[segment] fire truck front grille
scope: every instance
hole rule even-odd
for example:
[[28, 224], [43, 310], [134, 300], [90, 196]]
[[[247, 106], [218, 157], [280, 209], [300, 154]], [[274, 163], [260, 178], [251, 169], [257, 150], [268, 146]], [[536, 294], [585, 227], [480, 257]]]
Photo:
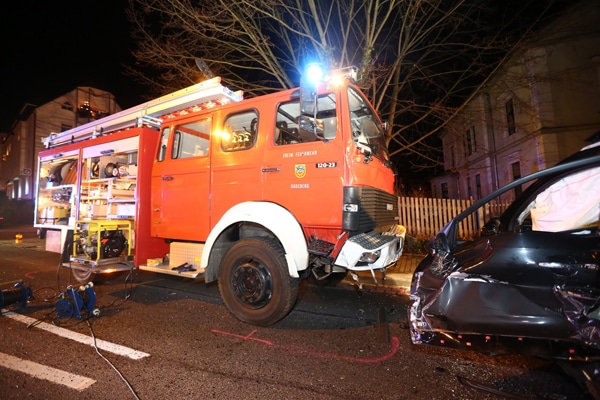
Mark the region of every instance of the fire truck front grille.
[[398, 223], [398, 200], [396, 196], [375, 188], [365, 187], [344, 187], [343, 229], [349, 231], [351, 235], [366, 232], [373, 230], [380, 232], [387, 230], [390, 226]]

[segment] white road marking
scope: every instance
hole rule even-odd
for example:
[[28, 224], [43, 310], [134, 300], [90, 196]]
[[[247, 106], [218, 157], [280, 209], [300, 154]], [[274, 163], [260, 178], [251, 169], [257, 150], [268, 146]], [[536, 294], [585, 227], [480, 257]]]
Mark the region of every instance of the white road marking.
[[81, 391], [86, 389], [97, 381], [87, 377], [69, 373], [64, 371], [12, 356], [4, 353], [0, 353], [0, 366], [19, 372], [25, 373], [39, 379], [43, 379], [58, 384], [63, 385], [76, 390]]
[[[94, 337], [88, 336], [62, 328], [25, 316], [11, 312], [7, 312], [2, 314], [4, 316], [12, 319], [35, 327], [75, 341], [84, 344], [94, 347]], [[102, 340], [96, 338], [96, 344], [98, 349], [106, 351], [133, 359], [139, 359], [150, 356], [150, 354], [132, 349], [127, 347]]]

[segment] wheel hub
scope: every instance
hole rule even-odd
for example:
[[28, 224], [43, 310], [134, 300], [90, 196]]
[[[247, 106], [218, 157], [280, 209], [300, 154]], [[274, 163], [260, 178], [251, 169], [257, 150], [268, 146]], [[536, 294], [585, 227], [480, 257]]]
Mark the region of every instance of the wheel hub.
[[260, 308], [264, 306], [272, 296], [272, 280], [268, 269], [253, 261], [249, 261], [236, 267], [234, 272], [232, 281], [234, 292], [238, 299], [248, 306], [255, 308]]

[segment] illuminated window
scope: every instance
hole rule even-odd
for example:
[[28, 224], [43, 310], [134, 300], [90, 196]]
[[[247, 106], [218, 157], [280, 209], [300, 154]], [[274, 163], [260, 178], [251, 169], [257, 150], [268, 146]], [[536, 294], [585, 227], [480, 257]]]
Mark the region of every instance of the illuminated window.
[[222, 133], [220, 133], [221, 139], [221, 146], [224, 151], [232, 151], [245, 150], [251, 148], [256, 141], [258, 133], [258, 113], [254, 110], [243, 112], [228, 116], [223, 125]]

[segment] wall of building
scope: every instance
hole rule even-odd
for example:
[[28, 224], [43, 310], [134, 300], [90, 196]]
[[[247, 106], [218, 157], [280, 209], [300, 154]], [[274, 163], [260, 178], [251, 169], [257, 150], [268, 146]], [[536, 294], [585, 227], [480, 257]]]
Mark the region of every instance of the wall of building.
[[12, 132], [5, 134], [0, 142], [0, 191], [4, 191], [9, 199], [33, 200], [35, 191], [34, 182], [37, 182], [37, 154], [44, 149], [43, 140], [52, 133], [58, 133], [120, 111], [121, 110], [111, 93], [90, 87], [79, 87], [40, 106], [26, 105], [13, 125]]
[[[539, 32], [492, 77], [487, 84], [447, 127], [441, 136], [443, 145], [446, 173], [431, 182], [435, 193], [440, 193], [441, 185], [446, 184], [449, 189], [448, 197], [464, 199], [481, 197], [517, 178], [551, 166], [585, 146], [587, 138], [600, 129], [600, 18], [600, 3], [596, 1], [583, 1]], [[510, 201], [515, 195], [514, 190], [502, 199]], [[481, 181], [480, 187], [474, 184], [477, 178]]]

